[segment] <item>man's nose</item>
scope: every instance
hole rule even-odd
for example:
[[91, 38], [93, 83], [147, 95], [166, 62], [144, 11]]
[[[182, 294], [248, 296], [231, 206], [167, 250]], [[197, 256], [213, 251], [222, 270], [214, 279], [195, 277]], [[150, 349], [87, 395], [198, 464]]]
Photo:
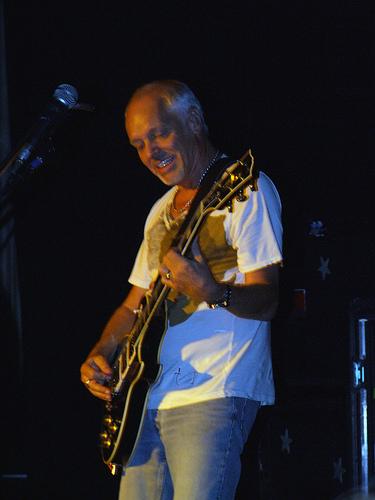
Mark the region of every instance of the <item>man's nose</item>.
[[147, 157], [148, 159], [157, 160], [161, 160], [162, 158], [162, 152], [158, 145], [154, 143], [149, 143], [148, 147], [147, 148]]

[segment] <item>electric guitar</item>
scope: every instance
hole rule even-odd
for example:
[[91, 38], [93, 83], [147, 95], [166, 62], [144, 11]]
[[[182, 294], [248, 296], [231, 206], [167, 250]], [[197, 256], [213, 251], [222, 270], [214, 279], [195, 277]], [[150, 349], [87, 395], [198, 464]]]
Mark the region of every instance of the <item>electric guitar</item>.
[[[159, 349], [167, 327], [167, 303], [166, 298], [170, 290], [158, 277], [152, 290], [147, 293], [137, 313], [137, 318], [131, 331], [125, 338], [119, 348], [112, 367], [113, 373], [109, 386], [112, 394], [112, 400], [106, 403], [100, 436], [100, 446], [102, 458], [113, 474], [119, 472], [129, 461], [141, 429], [149, 391], [151, 386], [157, 380], [161, 370], [159, 362]], [[258, 173], [254, 166], [254, 157], [249, 149], [240, 159], [234, 162], [226, 158], [219, 172], [213, 169], [206, 176], [171, 246], [178, 248], [182, 256], [186, 255], [203, 222], [212, 211], [228, 208], [232, 212], [234, 199], [241, 202], [247, 199], [245, 189], [248, 185], [253, 192], [257, 190]]]

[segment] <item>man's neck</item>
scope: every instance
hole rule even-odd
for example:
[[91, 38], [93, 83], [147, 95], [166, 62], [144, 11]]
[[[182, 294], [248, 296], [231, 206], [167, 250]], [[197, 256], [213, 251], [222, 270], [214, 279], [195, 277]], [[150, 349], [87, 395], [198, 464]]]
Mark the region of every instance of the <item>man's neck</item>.
[[188, 191], [197, 190], [204, 177], [210, 168], [217, 158], [216, 158], [218, 151], [211, 143], [208, 142], [202, 146], [204, 147], [197, 149], [197, 155], [194, 161], [188, 176], [180, 185], [179, 183], [179, 189], [183, 191], [188, 190]]

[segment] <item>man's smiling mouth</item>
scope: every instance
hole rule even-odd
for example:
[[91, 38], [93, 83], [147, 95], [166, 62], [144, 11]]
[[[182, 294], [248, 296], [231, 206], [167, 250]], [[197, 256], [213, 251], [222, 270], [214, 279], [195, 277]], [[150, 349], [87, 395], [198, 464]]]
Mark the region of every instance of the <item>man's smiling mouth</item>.
[[173, 157], [172, 155], [165, 158], [157, 163], [157, 168], [160, 169], [164, 168], [172, 163], [174, 159], [174, 155]]

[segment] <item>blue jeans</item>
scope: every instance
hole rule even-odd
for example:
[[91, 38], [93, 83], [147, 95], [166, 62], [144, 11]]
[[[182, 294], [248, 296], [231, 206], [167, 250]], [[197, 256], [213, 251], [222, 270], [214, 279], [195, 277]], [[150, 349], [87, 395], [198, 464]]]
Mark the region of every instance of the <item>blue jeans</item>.
[[234, 498], [240, 475], [241, 465], [240, 456], [253, 424], [259, 407], [259, 402], [243, 398], [227, 397], [167, 410], [148, 410], [145, 415], [143, 429], [130, 463], [124, 470], [120, 486], [119, 500], [229, 500]]

